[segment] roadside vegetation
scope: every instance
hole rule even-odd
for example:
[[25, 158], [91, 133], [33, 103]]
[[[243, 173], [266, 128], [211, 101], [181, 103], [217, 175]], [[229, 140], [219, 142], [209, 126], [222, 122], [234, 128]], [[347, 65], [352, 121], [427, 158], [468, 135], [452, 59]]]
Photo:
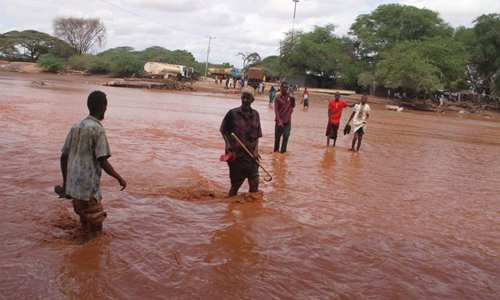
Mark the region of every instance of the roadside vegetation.
[[[360, 92], [397, 94], [412, 98], [428, 99], [442, 92], [451, 95], [456, 92], [467, 91], [487, 99], [496, 99], [500, 94], [500, 14], [490, 14], [479, 16], [471, 28], [453, 28], [441, 19], [438, 12], [400, 4], [384, 4], [368, 14], [359, 15], [351, 26], [349, 36], [336, 35], [334, 25], [318, 26], [307, 32], [297, 30], [288, 32], [280, 43], [280, 54], [263, 58], [256, 52], [240, 53], [245, 66], [259, 66], [263, 68], [267, 78], [287, 78], [301, 75], [309, 86], [351, 89]], [[145, 62], [152, 61], [192, 66], [197, 74], [205, 74], [205, 63], [196, 61], [192, 53], [185, 50], [170, 50], [155, 45], [139, 52], [131, 47], [119, 47], [100, 52], [96, 51], [104, 45], [106, 34], [105, 25], [97, 19], [58, 18], [54, 20], [54, 36], [33, 30], [13, 31], [0, 34], [0, 59], [12, 61], [24, 61], [35, 62], [46, 71], [55, 72], [77, 71], [92, 74], [105, 74], [122, 77], [142, 75]], [[232, 64], [224, 63], [210, 67], [231, 68]], [[84, 35], [87, 39], [77, 39]]]

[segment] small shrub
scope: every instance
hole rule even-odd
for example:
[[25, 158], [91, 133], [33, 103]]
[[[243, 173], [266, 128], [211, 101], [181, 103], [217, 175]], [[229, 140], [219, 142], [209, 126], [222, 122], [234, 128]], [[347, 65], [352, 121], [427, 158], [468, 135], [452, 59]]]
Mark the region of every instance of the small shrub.
[[56, 56], [52, 54], [46, 54], [41, 56], [38, 62], [38, 64], [43, 70], [55, 73], [64, 70], [66, 62], [63, 58]]
[[89, 67], [92, 61], [93, 57], [89, 55], [73, 55], [67, 60], [67, 65], [70, 70], [83, 71], [87, 70]]
[[89, 63], [87, 71], [92, 74], [106, 74], [110, 72], [110, 66], [108, 61], [101, 57], [97, 56], [92, 58], [91, 62]]
[[139, 58], [137, 54], [133, 53], [119, 53], [114, 56], [111, 61], [111, 72], [114, 76], [123, 77], [129, 76], [140, 73], [143, 71], [144, 62]]

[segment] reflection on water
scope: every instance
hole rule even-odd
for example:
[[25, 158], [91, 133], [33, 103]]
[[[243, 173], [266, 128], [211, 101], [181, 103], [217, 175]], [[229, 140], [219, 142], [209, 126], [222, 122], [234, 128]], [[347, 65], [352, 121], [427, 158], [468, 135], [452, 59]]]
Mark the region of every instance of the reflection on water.
[[[397, 113], [374, 109], [359, 153], [347, 152], [352, 136], [339, 136], [336, 147], [325, 149], [324, 139], [326, 104], [312, 101], [308, 111], [295, 110], [288, 154], [272, 153], [274, 116], [265, 99], [258, 98], [253, 105], [260, 113], [264, 135], [260, 142], [261, 162], [274, 177], [270, 183], [260, 180], [262, 193], [256, 196], [243, 193], [232, 199], [225, 198], [229, 185], [227, 165], [218, 161], [225, 145], [217, 130], [226, 111], [239, 105], [239, 99], [223, 96], [109, 88], [71, 81], [52, 81], [46, 86], [33, 86], [29, 77], [6, 75], [1, 73], [0, 124], [3, 130], [0, 134], [0, 191], [3, 213], [0, 217], [1, 234], [0, 289], [6, 299], [45, 298], [49, 299], [88, 298], [139, 299], [145, 298], [218, 299], [315, 298], [494, 299], [500, 296], [499, 276], [500, 222], [498, 206], [500, 164], [493, 158], [500, 145], [499, 123], [462, 119], [446, 119], [426, 114]], [[104, 123], [113, 155], [110, 160], [128, 182], [127, 190], [120, 192], [115, 180], [104, 174], [102, 182], [104, 201], [108, 216], [104, 224], [104, 235], [88, 243], [82, 241], [70, 202], [58, 199], [52, 191], [54, 184], [60, 184], [59, 153], [70, 126], [87, 115], [85, 100], [89, 92], [100, 88], [108, 94], [108, 110]]]
[[276, 152], [272, 154], [272, 159], [271, 163], [274, 176], [273, 177], [273, 181], [271, 181], [271, 184], [274, 189], [285, 190], [288, 188], [287, 183], [286, 176], [287, 178], [287, 171], [286, 154]]

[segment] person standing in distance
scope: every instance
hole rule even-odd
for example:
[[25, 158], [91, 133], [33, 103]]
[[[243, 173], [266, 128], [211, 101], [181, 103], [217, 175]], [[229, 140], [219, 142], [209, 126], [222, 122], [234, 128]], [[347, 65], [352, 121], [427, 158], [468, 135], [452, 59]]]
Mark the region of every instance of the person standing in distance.
[[102, 233], [102, 224], [107, 215], [102, 205], [102, 197], [100, 187], [101, 169], [118, 181], [123, 190], [127, 185], [126, 181], [116, 172], [108, 160], [111, 154], [105, 131], [101, 123], [104, 118], [107, 107], [107, 101], [106, 94], [101, 91], [94, 91], [88, 95], [87, 104], [90, 113], [86, 118], [73, 126], [67, 136], [60, 159], [60, 163], [63, 179], [63, 184], [62, 188], [66, 197], [72, 199], [73, 206], [75, 213], [79, 215], [82, 229], [87, 231], [90, 239]]
[[[352, 119], [353, 121], [353, 130], [354, 134], [352, 143], [352, 147], [348, 150], [355, 152], [359, 151], [361, 145], [362, 139], [366, 129], [366, 122], [369, 118], [370, 108], [368, 104], [367, 105], [368, 98], [365, 94], [361, 98], [361, 103], [355, 105], [354, 110], [349, 118], [348, 125]], [[355, 150], [356, 141], [357, 142], [357, 146]]]
[[275, 97], [277, 92], [275, 87], [273, 86], [275, 85], [272, 85], [269, 91], [269, 108], [273, 108]]
[[340, 100], [341, 94], [338, 92], [336, 92], [334, 99], [328, 103], [328, 123], [326, 132], [327, 140], [327, 148], [329, 145], [330, 139], [333, 139], [333, 148], [336, 144], [337, 135], [340, 124], [340, 121], [343, 109], [349, 107], [353, 107], [355, 104], [349, 105], [344, 101]]
[[[275, 135], [274, 152], [280, 151], [281, 153], [285, 153], [287, 150], [287, 145], [291, 130], [291, 116], [293, 112], [295, 105], [295, 99], [293, 95], [289, 91], [289, 85], [285, 82], [281, 82], [281, 91], [275, 98]], [[280, 149], [280, 142], [282, 136], [283, 140]]]
[[231, 132], [235, 134], [252, 154], [256, 159], [260, 158], [258, 151], [258, 140], [262, 135], [259, 113], [250, 106], [254, 100], [254, 89], [250, 86], [243, 91], [241, 98], [241, 106], [230, 110], [226, 114], [221, 124], [220, 131], [225, 142], [225, 150], [226, 154], [233, 153], [232, 157], [227, 161], [229, 168], [229, 175], [231, 183], [230, 189], [228, 193], [228, 197], [235, 196], [246, 178], [248, 179], [249, 189], [250, 193], [258, 192], [259, 182], [259, 175], [258, 164], [231, 135]]
[[302, 104], [303, 102], [303, 107], [304, 109], [309, 108], [309, 90], [308, 92], [307, 87], [305, 87], [303, 94], [303, 98], [301, 102]]

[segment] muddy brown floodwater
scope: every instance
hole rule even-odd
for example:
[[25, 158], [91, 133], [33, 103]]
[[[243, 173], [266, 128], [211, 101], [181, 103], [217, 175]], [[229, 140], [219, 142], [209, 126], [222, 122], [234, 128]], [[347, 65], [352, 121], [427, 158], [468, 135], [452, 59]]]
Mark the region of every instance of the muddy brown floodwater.
[[[261, 181], [262, 198], [255, 199], [244, 194], [232, 199], [224, 198], [229, 186], [227, 165], [218, 161], [224, 146], [218, 128], [226, 111], [241, 104], [234, 96], [112, 88], [52, 77], [45, 79], [46, 85], [31, 84], [40, 78], [0, 72], [0, 195], [2, 210], [0, 216], [0, 298], [9, 299], [500, 299], [500, 188], [499, 181], [500, 127], [498, 122], [444, 117], [373, 109], [360, 153], [347, 152], [351, 137], [340, 136], [336, 148], [325, 149], [326, 103], [313, 102], [309, 111], [295, 109], [288, 154], [272, 154], [274, 117], [263, 96], [252, 105], [260, 112], [264, 136], [261, 141], [262, 163], [275, 179], [269, 183]], [[86, 100], [88, 93], [100, 88], [108, 94], [109, 104], [104, 122], [112, 152], [111, 163], [128, 181], [128, 188], [121, 192], [116, 181], [103, 173], [102, 188], [108, 216], [104, 224], [105, 235], [85, 244], [77, 231], [78, 224], [70, 203], [55, 196], [53, 186], [61, 183], [59, 164], [60, 150], [71, 125], [87, 115]], [[351, 112], [348, 108], [341, 119], [344, 124]]]

